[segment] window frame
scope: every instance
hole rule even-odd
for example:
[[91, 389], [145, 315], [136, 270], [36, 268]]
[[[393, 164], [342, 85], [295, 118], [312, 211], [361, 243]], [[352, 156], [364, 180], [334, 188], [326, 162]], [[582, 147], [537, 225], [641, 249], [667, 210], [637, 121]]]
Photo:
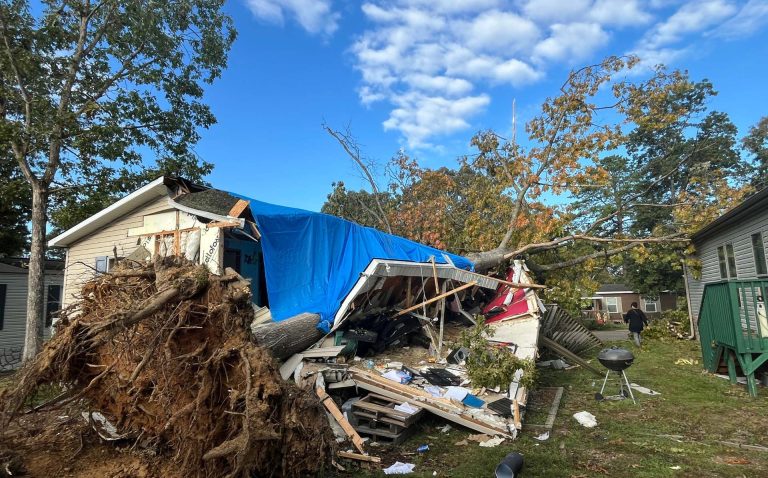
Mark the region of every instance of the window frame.
[[[660, 308], [660, 305], [658, 300], [652, 300], [645, 298], [643, 298], [643, 308], [645, 312], [650, 313], [658, 313]], [[650, 304], [654, 305], [653, 306], [654, 310], [648, 310], [648, 305]]]
[[763, 238], [762, 231], [760, 231], [751, 235], [751, 240], [753, 257], [755, 264], [755, 269], [757, 277], [763, 277], [768, 276], [768, 261], [766, 261], [765, 247], [765, 243]]
[[[621, 308], [620, 306], [621, 302], [620, 297], [612, 296], [610, 297], [604, 297], [605, 310], [609, 313], [621, 313]], [[615, 312], [610, 309], [611, 305], [612, 305], [616, 308]], [[608, 300], [612, 300], [615, 301], [615, 304], [610, 304]]]
[[735, 253], [732, 241], [721, 245], [717, 249], [720, 278], [723, 279], [734, 279], [738, 278], [738, 272], [736, 266]]

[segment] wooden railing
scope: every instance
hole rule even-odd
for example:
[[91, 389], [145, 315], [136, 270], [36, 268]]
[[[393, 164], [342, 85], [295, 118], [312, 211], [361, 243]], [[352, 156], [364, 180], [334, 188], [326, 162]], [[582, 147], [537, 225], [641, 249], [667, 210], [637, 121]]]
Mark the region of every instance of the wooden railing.
[[729, 280], [705, 285], [699, 316], [699, 331], [702, 348], [704, 364], [709, 370], [715, 370], [719, 363], [718, 349], [722, 346], [728, 347], [738, 354], [752, 354], [768, 352], [768, 333], [765, 316], [766, 312], [765, 301], [768, 297], [768, 279], [760, 280]]

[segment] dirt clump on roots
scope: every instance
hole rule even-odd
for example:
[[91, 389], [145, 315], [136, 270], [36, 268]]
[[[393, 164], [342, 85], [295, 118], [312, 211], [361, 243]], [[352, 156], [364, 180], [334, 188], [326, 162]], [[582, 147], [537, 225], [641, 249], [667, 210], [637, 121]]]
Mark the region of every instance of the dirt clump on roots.
[[[129, 475], [202, 477], [237, 476], [303, 476], [319, 474], [329, 465], [334, 451], [333, 435], [319, 399], [311, 392], [281, 379], [276, 362], [268, 351], [250, 342], [249, 327], [253, 314], [248, 283], [231, 271], [221, 276], [210, 274], [204, 267], [176, 258], [167, 258], [148, 265], [123, 264], [114, 271], [100, 276], [83, 285], [80, 301], [63, 311], [56, 333], [36, 359], [20, 370], [16, 384], [0, 395], [0, 425], [7, 430], [27, 431], [0, 437], [7, 445], [44, 441], [51, 433], [29, 433], [31, 416], [48, 414], [47, 424], [72, 435], [70, 442], [81, 445], [74, 455], [85, 456], [95, 434], [75, 409], [100, 412], [114, 427], [115, 442], [141, 456], [128, 465]], [[23, 412], [40, 389], [55, 384], [64, 390], [36, 413]], [[49, 411], [68, 408], [69, 422], [61, 425]], [[30, 463], [18, 463], [30, 469]]]

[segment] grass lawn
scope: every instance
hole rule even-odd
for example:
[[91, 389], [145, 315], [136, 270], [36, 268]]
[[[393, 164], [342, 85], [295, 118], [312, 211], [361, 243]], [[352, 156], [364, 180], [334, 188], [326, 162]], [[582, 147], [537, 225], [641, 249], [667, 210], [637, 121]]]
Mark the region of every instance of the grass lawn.
[[[603, 380], [579, 368], [566, 371], [543, 370], [539, 380], [541, 386], [564, 386], [565, 391], [550, 439], [540, 443], [533, 438], [541, 432], [524, 429], [517, 441], [508, 441], [495, 448], [482, 448], [473, 442], [464, 446], [455, 445], [471, 433], [456, 427], [445, 435], [436, 428], [444, 423], [435, 419], [425, 420], [419, 433], [398, 448], [390, 450], [371, 448], [373, 454], [382, 455], [384, 467], [397, 460], [416, 464], [414, 476], [434, 476], [489, 477], [500, 460], [511, 451], [521, 452], [525, 458], [523, 477], [590, 477], [594, 476], [633, 477], [745, 477], [768, 476], [768, 452], [729, 447], [716, 442], [721, 440], [768, 447], [768, 389], [760, 386], [758, 399], [751, 399], [743, 386], [731, 386], [728, 381], [703, 372], [701, 365], [674, 365], [678, 358], [701, 360], [698, 342], [682, 341], [668, 342], [646, 341], [642, 350], [637, 350], [628, 342], [616, 343], [633, 350], [636, 356], [635, 364], [627, 371], [629, 380], [662, 393], [653, 397], [636, 392], [637, 406], [629, 400], [596, 402], [594, 396]], [[596, 415], [598, 426], [589, 430], [578, 424], [571, 416], [582, 409]], [[546, 411], [529, 413], [525, 420], [531, 423], [545, 423]], [[427, 443], [431, 450], [421, 455], [415, 453], [417, 446]], [[605, 395], [617, 393], [618, 384], [609, 382]], [[380, 471], [370, 476], [385, 476]]]

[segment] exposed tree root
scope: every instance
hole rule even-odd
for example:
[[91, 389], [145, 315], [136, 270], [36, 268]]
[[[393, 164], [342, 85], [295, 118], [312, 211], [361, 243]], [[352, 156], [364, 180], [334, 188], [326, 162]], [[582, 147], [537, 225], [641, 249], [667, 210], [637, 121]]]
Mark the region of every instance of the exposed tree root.
[[83, 286], [81, 302], [65, 314], [56, 333], [37, 358], [21, 371], [16, 387], [2, 395], [2, 429], [18, 415], [41, 385], [62, 384], [70, 393], [61, 396], [69, 401], [84, 399], [90, 409], [102, 412], [123, 432], [132, 432], [155, 444], [161, 453], [158, 459], [175, 460], [182, 476], [304, 476], [316, 474], [331, 461], [334, 440], [324, 413], [315, 395], [281, 380], [271, 353], [251, 343], [248, 328], [252, 315], [249, 294], [243, 294], [242, 284], [234, 277], [209, 275], [205, 268], [168, 259], [148, 266], [125, 266], [116, 273], [99, 277]]

